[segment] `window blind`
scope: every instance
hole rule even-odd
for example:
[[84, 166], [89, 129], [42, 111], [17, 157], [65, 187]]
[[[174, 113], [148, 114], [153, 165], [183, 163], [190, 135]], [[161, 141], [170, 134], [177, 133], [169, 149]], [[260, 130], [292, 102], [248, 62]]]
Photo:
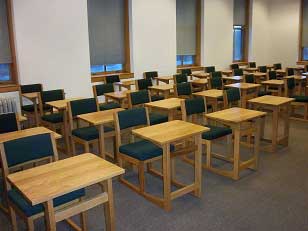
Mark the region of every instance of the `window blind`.
[[196, 53], [196, 26], [197, 8], [196, 10], [197, 4], [197, 0], [177, 0], [176, 3], [176, 21], [177, 51], [177, 55], [195, 55]]
[[125, 60], [124, 35], [124, 0], [88, 0], [88, 16], [89, 38], [90, 53], [91, 65], [121, 64], [124, 64]]
[[246, 23], [246, 8], [247, 0], [234, 0], [234, 7], [233, 24], [235, 25], [239, 25], [244, 26]]
[[10, 44], [9, 35], [8, 24], [7, 15], [7, 11], [6, 0], [0, 0], [0, 63], [2, 64], [6, 63], [10, 63], [12, 62]]
[[304, 47], [308, 47], [308, 0], [303, 0], [303, 17], [302, 34], [302, 46]]

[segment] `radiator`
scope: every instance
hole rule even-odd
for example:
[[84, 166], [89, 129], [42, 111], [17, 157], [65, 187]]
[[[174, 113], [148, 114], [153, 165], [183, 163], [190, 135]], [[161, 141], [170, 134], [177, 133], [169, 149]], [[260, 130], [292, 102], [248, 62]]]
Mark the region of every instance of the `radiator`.
[[0, 114], [3, 114], [13, 112], [17, 112], [17, 108], [16, 101], [14, 97], [6, 97], [4, 98], [0, 98]]

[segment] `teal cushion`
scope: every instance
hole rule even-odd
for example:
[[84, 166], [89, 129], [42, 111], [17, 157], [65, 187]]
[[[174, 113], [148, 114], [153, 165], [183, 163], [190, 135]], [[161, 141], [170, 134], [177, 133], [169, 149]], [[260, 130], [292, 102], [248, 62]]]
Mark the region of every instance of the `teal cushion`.
[[16, 131], [18, 130], [18, 126], [16, 118], [16, 114], [14, 113], [8, 113], [4, 114], [0, 114], [0, 134], [10, 132]]
[[[142, 140], [140, 141], [128, 144], [122, 145], [119, 147], [119, 152], [126, 155], [139, 160], [142, 161], [154, 158], [160, 156], [164, 153], [163, 152], [162, 148], [161, 148], [147, 140]], [[174, 151], [174, 146], [170, 146], [170, 151]]]
[[44, 115], [40, 118], [44, 121], [46, 121], [52, 123], [59, 123], [63, 122], [63, 114], [61, 113], [54, 113], [52, 114]]
[[267, 95], [271, 95], [271, 92], [261, 91], [258, 92], [258, 97], [264, 96]]
[[162, 100], [165, 99], [164, 96], [160, 95], [153, 95], [152, 97], [151, 95], [151, 99], [152, 103], [154, 101]]
[[232, 134], [232, 129], [223, 127], [212, 126], [210, 125], [204, 125], [209, 128], [210, 128], [210, 131], [206, 132], [205, 131], [202, 135], [202, 139], [209, 140], [213, 140], [227, 135]]
[[[11, 202], [15, 204], [18, 208], [24, 212], [27, 217], [29, 217], [44, 211], [44, 207], [43, 204], [40, 204], [33, 206], [15, 189], [13, 189], [8, 192], [8, 197]], [[59, 197], [55, 198], [53, 201], [55, 207], [62, 205], [85, 196], [85, 189], [80, 189], [78, 190], [77, 190]]]
[[109, 102], [109, 103], [100, 104], [99, 107], [101, 111], [108, 110], [122, 107], [117, 103], [113, 102]]
[[[84, 140], [89, 141], [94, 140], [99, 138], [99, 133], [95, 126], [91, 126], [87, 127], [79, 128], [72, 130], [72, 134], [77, 137]], [[104, 126], [104, 132], [109, 132], [114, 130], [113, 128]]]
[[168, 117], [167, 115], [163, 115], [158, 113], [150, 113], [149, 116], [150, 121], [150, 125], [153, 125], [161, 123], [168, 122]]
[[[28, 105], [25, 105], [21, 107], [23, 111], [30, 112], [34, 112], [34, 105], [32, 104]], [[51, 110], [52, 110], [52, 106], [45, 104], [43, 105], [43, 109], [44, 111]], [[37, 109], [39, 110], [39, 105], [37, 105]]]
[[308, 96], [293, 96], [294, 99], [295, 97], [295, 101], [298, 102], [305, 102], [306, 103], [307, 102], [308, 104]]

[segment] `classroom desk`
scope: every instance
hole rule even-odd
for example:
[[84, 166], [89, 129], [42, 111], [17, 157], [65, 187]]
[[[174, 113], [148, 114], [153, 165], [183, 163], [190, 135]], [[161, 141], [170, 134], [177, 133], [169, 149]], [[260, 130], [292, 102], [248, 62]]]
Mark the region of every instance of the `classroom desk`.
[[208, 80], [206, 79], [195, 79], [189, 82], [193, 83], [192, 84], [192, 86], [199, 87], [201, 87], [203, 91], [204, 90], [208, 87]]
[[221, 78], [224, 80], [226, 80], [227, 84], [241, 82], [243, 81], [243, 76], [225, 76]]
[[293, 67], [287, 67], [290, 68], [294, 69], [295, 75], [300, 75], [302, 71], [303, 72], [305, 69], [305, 68], [301, 66], [297, 66]]
[[156, 84], [159, 85], [159, 81], [164, 82], [162, 83], [170, 84], [170, 81], [173, 81], [173, 76], [157, 76], [159, 77], [155, 77], [156, 81]]
[[286, 70], [280, 69], [276, 69], [278, 70], [275, 70], [277, 74], [282, 76], [286, 76]]
[[178, 110], [177, 109], [181, 107], [181, 101], [184, 99], [176, 98], [169, 98], [167, 99], [161, 100], [148, 103], [145, 104], [146, 107], [150, 108], [154, 108], [160, 110], [167, 111], [168, 113], [168, 119], [169, 121], [173, 120], [174, 116], [174, 112]]
[[[171, 200], [175, 199], [181, 196], [192, 192], [196, 197], [201, 197], [201, 193], [202, 167], [202, 141], [201, 134], [204, 132], [209, 131], [209, 128], [202, 126], [179, 120], [176, 120], [152, 126], [136, 129], [132, 131], [133, 134], [142, 138], [150, 141], [160, 146], [163, 150], [163, 184], [164, 189], [162, 203], [162, 207], [167, 211], [171, 211]], [[171, 161], [170, 144], [180, 141], [187, 140], [191, 139], [192, 138], [196, 147], [194, 152], [195, 156], [195, 160], [194, 169], [195, 174], [194, 182], [179, 189], [175, 191], [171, 191], [171, 181], [173, 177], [171, 172], [175, 171], [171, 166]]]
[[252, 73], [254, 77], [256, 83], [259, 83], [257, 84], [261, 83], [261, 79], [264, 79], [265, 80], [267, 76], [267, 73], [259, 72], [255, 72], [253, 73]]
[[231, 70], [225, 70], [221, 71], [222, 73], [222, 75], [228, 76], [232, 76], [233, 75], [233, 71]]
[[[260, 84], [246, 83], [235, 83], [233, 84], [229, 84], [224, 86], [227, 87], [236, 88], [240, 89], [241, 97], [241, 106], [242, 108], [246, 108], [247, 102], [249, 96], [255, 97], [257, 94], [258, 89], [261, 85]], [[253, 93], [250, 93], [250, 90], [255, 90], [251, 92]]]
[[266, 91], [268, 91], [268, 87], [272, 86], [273, 87], [277, 87], [278, 91], [278, 96], [282, 96], [282, 90], [284, 85], [284, 81], [283, 80], [271, 79], [273, 80], [268, 80], [260, 82], [262, 83], [260, 84], [265, 85], [266, 89]]
[[127, 100], [128, 94], [128, 93], [133, 92], [135, 92], [135, 90], [127, 90], [123, 91], [118, 91], [106, 93], [104, 95], [107, 100], [108, 98], [113, 99], [113, 100], [118, 102], [120, 104], [122, 108], [125, 108], [125, 100]]
[[272, 65], [266, 65], [266, 67], [269, 71], [275, 68], [274, 67], [273, 65]]
[[170, 94], [173, 90], [173, 86], [175, 85], [171, 84], [166, 84], [162, 85], [151, 86], [148, 88], [152, 93], [153, 91], [153, 94], [157, 93], [162, 92], [162, 93], [165, 98], [165, 99], [169, 97]]
[[194, 71], [193, 73], [192, 71], [192, 76], [200, 79], [206, 79], [210, 77], [210, 74], [203, 71]]
[[[266, 114], [267, 113], [258, 111], [235, 107], [235, 108], [226, 109], [221, 111], [211, 113], [204, 115], [207, 119], [219, 122], [231, 128], [233, 132], [234, 137], [234, 141], [233, 158], [225, 157], [225, 160], [233, 164], [233, 170], [224, 170], [213, 167], [210, 164], [209, 170], [213, 172], [233, 179], [238, 181], [240, 171], [250, 168], [257, 171], [260, 140], [261, 121]], [[240, 144], [242, 136], [247, 134], [252, 128], [254, 132], [254, 137], [253, 156], [249, 160], [241, 161], [240, 158]], [[243, 128], [245, 124], [249, 124], [249, 126], [247, 125], [245, 131]]]
[[56, 231], [56, 222], [69, 218], [71, 215], [75, 215], [76, 211], [75, 207], [62, 210], [55, 210], [53, 203], [53, 199], [79, 189], [88, 187], [95, 184], [99, 184], [104, 187], [106, 192], [103, 192], [93, 198], [88, 199], [83, 201], [78, 204], [80, 209], [81, 205], [86, 210], [92, 208], [101, 203], [104, 203], [106, 230], [115, 230], [115, 222], [112, 183], [112, 178], [124, 173], [124, 169], [117, 166], [92, 154], [87, 153], [51, 163], [29, 169], [8, 175], [8, 181], [21, 192], [24, 197], [34, 206], [40, 204], [44, 204], [45, 214], [46, 229], [52, 231]]
[[250, 73], [257, 72], [258, 70], [258, 68], [246, 67], [248, 68], [244, 68], [244, 70]]
[[305, 87], [307, 84], [307, 78], [306, 76], [298, 75], [294, 75], [292, 76], [288, 76], [284, 77], [284, 79], [293, 78], [294, 78], [296, 85], [296, 91], [298, 95], [301, 95], [302, 93], [302, 89], [303, 83]]
[[[277, 148], [277, 144], [281, 144], [288, 147], [289, 133], [289, 120], [291, 108], [291, 103], [295, 99], [284, 97], [282, 97], [267, 95], [261, 97], [255, 98], [248, 101], [252, 105], [255, 110], [270, 110], [272, 113], [272, 135], [271, 144], [268, 149], [268, 145], [262, 148], [271, 152], [276, 152]], [[279, 122], [279, 114], [283, 114], [284, 122], [284, 133], [282, 138], [278, 138]], [[264, 128], [265, 124], [263, 124], [262, 132], [260, 137], [264, 139]]]
[[212, 105], [213, 111], [217, 111], [218, 109], [218, 100], [223, 97], [223, 90], [211, 89], [209, 90], [207, 90], [199, 92], [193, 93], [194, 96], [205, 97], [206, 99], [206, 103]]
[[123, 86], [125, 88], [127, 88], [125, 89], [131, 90], [131, 87], [135, 85], [135, 81], [137, 80], [126, 80], [119, 82], [115, 82], [114, 85], [119, 86], [119, 90], [121, 91]]
[[120, 111], [125, 110], [122, 108], [115, 108], [117, 109], [112, 109], [108, 110], [95, 112], [79, 115], [76, 117], [94, 126], [96, 126], [99, 132], [99, 141], [100, 153], [103, 159], [106, 159], [106, 155], [108, 155], [116, 160], [116, 156], [112, 156], [111, 154], [107, 154], [105, 150], [104, 133], [104, 125], [113, 123], [114, 121], [114, 113]]
[[40, 120], [39, 121], [38, 105], [39, 94], [41, 93], [37, 92], [33, 92], [31, 93], [23, 93], [22, 96], [23, 97], [29, 100], [33, 103], [34, 108], [34, 112], [35, 122], [36, 126], [39, 126]]

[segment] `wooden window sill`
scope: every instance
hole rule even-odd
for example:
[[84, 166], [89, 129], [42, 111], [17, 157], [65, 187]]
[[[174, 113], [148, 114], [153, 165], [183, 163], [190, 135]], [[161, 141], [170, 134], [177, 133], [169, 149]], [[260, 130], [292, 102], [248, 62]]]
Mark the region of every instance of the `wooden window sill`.
[[15, 84], [0, 84], [0, 93], [11, 92], [18, 91], [19, 89], [19, 85]]
[[119, 75], [120, 79], [125, 79], [132, 78], [134, 77], [134, 73], [126, 72], [122, 72], [120, 73], [113, 73], [97, 74], [91, 75], [91, 81], [92, 83], [97, 82], [103, 82], [107, 76], [114, 75]]
[[299, 61], [295, 64], [300, 65], [308, 65], [308, 61]]
[[177, 72], [180, 72], [180, 70], [187, 69], [191, 69], [193, 71], [200, 71], [204, 70], [204, 67], [202, 66], [181, 66], [183, 67], [178, 67], [177, 70]]

